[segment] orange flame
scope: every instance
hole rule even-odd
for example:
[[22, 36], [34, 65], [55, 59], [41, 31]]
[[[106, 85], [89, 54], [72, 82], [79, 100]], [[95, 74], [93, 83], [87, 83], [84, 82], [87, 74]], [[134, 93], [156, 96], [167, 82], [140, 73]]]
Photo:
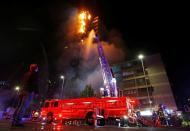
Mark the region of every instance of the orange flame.
[[79, 28], [79, 33], [84, 34], [86, 31], [86, 24], [87, 20], [90, 20], [91, 19], [91, 15], [88, 13], [90, 12], [84, 11], [80, 13], [78, 19], [79, 17], [79, 25], [80, 23]]

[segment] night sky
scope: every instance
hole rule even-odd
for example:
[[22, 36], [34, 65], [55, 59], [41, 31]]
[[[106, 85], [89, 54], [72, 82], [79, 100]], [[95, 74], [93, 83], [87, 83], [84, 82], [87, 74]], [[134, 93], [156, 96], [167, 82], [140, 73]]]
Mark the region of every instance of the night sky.
[[43, 49], [45, 49], [48, 60], [50, 72], [52, 76], [56, 73], [54, 68], [55, 62], [59, 55], [57, 51], [57, 39], [56, 32], [60, 24], [60, 20], [65, 18], [66, 12], [69, 8], [80, 8], [85, 7], [95, 14], [99, 15], [105, 26], [107, 31], [114, 30], [120, 32], [122, 39], [123, 39], [128, 52], [128, 59], [134, 59], [140, 51], [148, 55], [156, 53], [161, 53], [174, 93], [176, 98], [183, 99], [190, 96], [189, 82], [190, 80], [190, 63], [189, 52], [187, 37], [189, 31], [187, 28], [189, 15], [187, 9], [187, 3], [161, 2], [137, 2], [131, 3], [124, 0], [75, 0], [54, 0], [50, 2], [46, 1], [32, 0], [34, 1], [27, 1], [23, 2], [21, 1], [5, 3], [0, 3], [0, 80], [10, 80], [16, 73], [24, 71], [29, 63], [41, 63], [44, 59]]

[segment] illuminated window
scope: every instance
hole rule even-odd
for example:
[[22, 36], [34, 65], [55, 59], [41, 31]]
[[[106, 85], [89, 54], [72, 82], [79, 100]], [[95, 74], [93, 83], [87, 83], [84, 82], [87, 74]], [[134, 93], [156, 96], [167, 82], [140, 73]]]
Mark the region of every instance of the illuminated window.
[[135, 80], [126, 80], [128, 81], [124, 81], [126, 82], [124, 83], [126, 87], [134, 87], [135, 85]]
[[140, 79], [136, 79], [136, 82], [138, 86], [145, 85], [146, 83], [145, 84], [145, 79], [143, 78], [138, 78]]

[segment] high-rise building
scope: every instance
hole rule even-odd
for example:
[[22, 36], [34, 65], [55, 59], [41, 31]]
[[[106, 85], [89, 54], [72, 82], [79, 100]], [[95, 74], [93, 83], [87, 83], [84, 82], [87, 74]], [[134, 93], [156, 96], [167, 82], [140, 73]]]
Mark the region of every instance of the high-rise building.
[[154, 109], [160, 104], [166, 105], [169, 109], [175, 110], [177, 109], [176, 105], [171, 88], [163, 63], [159, 54], [154, 54], [156, 55], [146, 56], [145, 58], [137, 59], [134, 60], [112, 65], [112, 71], [117, 81], [117, 85], [119, 90], [119, 96], [127, 96], [134, 97], [138, 99], [140, 104], [138, 108], [142, 110], [147, 109]]

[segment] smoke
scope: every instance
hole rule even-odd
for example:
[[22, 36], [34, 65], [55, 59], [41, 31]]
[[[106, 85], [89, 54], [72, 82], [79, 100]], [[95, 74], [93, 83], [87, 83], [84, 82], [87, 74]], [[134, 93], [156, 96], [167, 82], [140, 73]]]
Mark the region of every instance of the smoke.
[[[97, 49], [96, 44], [93, 43], [93, 38], [92, 36], [94, 35], [92, 31], [89, 34], [87, 38], [82, 41], [80, 41], [80, 37], [76, 34], [77, 32], [72, 30], [77, 30], [77, 25], [75, 21], [74, 23], [74, 18], [72, 17], [77, 15], [77, 10], [73, 9], [75, 10], [71, 10], [70, 16], [68, 20], [68, 21], [61, 23], [61, 31], [59, 28], [58, 32], [58, 36], [65, 36], [63, 37], [65, 38], [61, 37], [62, 38], [58, 39], [59, 43], [58, 47], [59, 45], [60, 56], [57, 62], [57, 68], [58, 72], [62, 72], [63, 73], [65, 77], [64, 92], [64, 96], [67, 97], [75, 97], [79, 95], [80, 91], [82, 91], [86, 85], [91, 85], [94, 89], [95, 91], [99, 91], [99, 87], [103, 87], [103, 80], [101, 68], [100, 66], [98, 53]], [[112, 32], [110, 32], [109, 36], [111, 36], [112, 37], [108, 40], [111, 42], [103, 41], [101, 42], [103, 46], [104, 52], [110, 64], [120, 62], [125, 59], [126, 54], [121, 47], [122, 42], [123, 42], [121, 38], [116, 32], [114, 36]]]
[[[14, 101], [11, 101], [12, 99], [14, 96], [13, 92], [13, 91], [10, 90], [0, 89], [0, 111], [5, 110], [6, 107], [9, 106], [11, 105], [9, 104], [16, 104], [12, 102], [17, 102], [13, 100]], [[9, 96], [13, 96], [13, 97], [11, 97]]]

